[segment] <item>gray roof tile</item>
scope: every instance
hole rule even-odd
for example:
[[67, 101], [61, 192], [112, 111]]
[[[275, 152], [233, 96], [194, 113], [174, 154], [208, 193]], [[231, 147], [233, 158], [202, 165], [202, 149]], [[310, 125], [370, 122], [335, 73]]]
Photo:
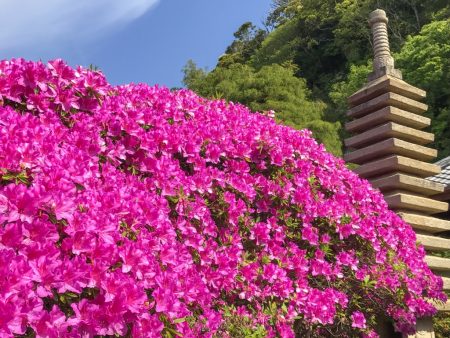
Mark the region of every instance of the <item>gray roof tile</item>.
[[441, 173], [427, 178], [428, 180], [436, 182], [441, 183], [448, 186], [450, 185], [450, 156], [447, 157], [441, 160], [434, 163], [441, 166]]

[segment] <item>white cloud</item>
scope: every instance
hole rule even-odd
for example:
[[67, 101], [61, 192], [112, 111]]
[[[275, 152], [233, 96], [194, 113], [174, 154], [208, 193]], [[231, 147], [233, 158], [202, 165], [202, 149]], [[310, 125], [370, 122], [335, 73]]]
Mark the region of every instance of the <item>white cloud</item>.
[[67, 42], [76, 42], [92, 40], [113, 29], [118, 28], [142, 15], [160, 1], [158, 0], [1, 0], [0, 5], [1, 18], [0, 23], [0, 49], [5, 50], [13, 48], [40, 46], [49, 46], [53, 44], [63, 44]]

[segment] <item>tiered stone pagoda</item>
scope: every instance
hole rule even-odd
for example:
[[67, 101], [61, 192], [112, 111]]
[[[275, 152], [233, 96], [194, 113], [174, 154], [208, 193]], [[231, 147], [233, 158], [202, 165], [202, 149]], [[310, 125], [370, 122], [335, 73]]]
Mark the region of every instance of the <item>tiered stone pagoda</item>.
[[[415, 229], [418, 239], [425, 247], [428, 253], [426, 260], [431, 269], [444, 277], [444, 289], [450, 289], [450, 264], [450, 259], [437, 257], [432, 254], [438, 251], [450, 250], [450, 240], [440, 237], [438, 233], [450, 230], [450, 221], [442, 220], [432, 215], [448, 211], [448, 203], [434, 199], [433, 195], [443, 194], [445, 185], [424, 178], [439, 174], [440, 166], [429, 163], [437, 157], [437, 151], [428, 146], [434, 139], [434, 134], [423, 130], [430, 125], [430, 119], [422, 115], [427, 109], [427, 105], [421, 102], [426, 96], [426, 92], [403, 81], [401, 72], [394, 67], [394, 61], [390, 53], [387, 29], [388, 18], [383, 10], [376, 10], [370, 14], [369, 23], [372, 31], [374, 54], [373, 71], [364, 87], [349, 97], [350, 108], [346, 114], [351, 121], [345, 124], [346, 130], [354, 135], [344, 141], [348, 151], [343, 158], [348, 162], [360, 165], [355, 170], [360, 176], [367, 179], [383, 193], [390, 208], [396, 212]], [[435, 337], [432, 332], [422, 337]], [[446, 310], [448, 306], [440, 306], [441, 310]]]

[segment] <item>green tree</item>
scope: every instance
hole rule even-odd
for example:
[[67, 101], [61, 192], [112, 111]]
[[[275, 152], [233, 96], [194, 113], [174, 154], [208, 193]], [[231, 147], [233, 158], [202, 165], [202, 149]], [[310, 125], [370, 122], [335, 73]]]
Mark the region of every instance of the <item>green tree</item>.
[[193, 60], [188, 60], [186, 64], [183, 69], [184, 77], [183, 81], [186, 86], [190, 88], [194, 88], [200, 85], [204, 80], [207, 74], [207, 71], [203, 69], [198, 68]]
[[272, 4], [272, 8], [267, 17], [265, 21], [265, 26], [270, 30], [271, 30], [281, 25], [293, 18], [300, 10], [302, 5], [302, 0], [273, 0]]
[[298, 19], [293, 18], [281, 24], [267, 36], [256, 53], [251, 58], [251, 64], [258, 69], [265, 65], [278, 64], [282, 64], [286, 62], [293, 62], [297, 55], [300, 44], [300, 37], [298, 33], [298, 25], [299, 27]]
[[251, 60], [253, 65], [257, 68], [267, 65], [292, 61], [298, 66], [297, 76], [305, 78], [315, 97], [327, 100], [326, 93], [331, 83], [335, 82], [335, 77], [343, 76], [346, 69], [346, 62], [345, 55], [337, 48], [333, 31], [339, 20], [335, 9], [337, 1], [331, 0], [318, 1], [314, 0], [292, 0], [285, 4], [286, 11], [290, 10], [278, 23], [275, 29], [269, 34]]
[[348, 110], [348, 97], [350, 96], [358, 90], [367, 82], [367, 78], [372, 69], [372, 60], [368, 60], [367, 64], [357, 65], [351, 65], [346, 79], [333, 84], [329, 93], [332, 104], [328, 112], [330, 120], [345, 122], [346, 118], [345, 112]]
[[439, 157], [444, 157], [450, 155], [450, 41], [450, 19], [442, 21], [436, 21], [424, 26], [419, 34], [415, 36], [409, 37], [400, 52], [395, 57], [397, 62], [397, 66], [403, 71], [404, 79], [410, 83], [419, 87], [427, 91], [427, 99], [426, 101], [429, 106], [428, 114], [432, 119], [432, 130], [435, 134], [435, 145], [439, 151]]
[[[327, 119], [331, 121], [339, 121], [343, 126], [347, 121], [346, 112], [348, 109], [348, 97], [360, 89], [367, 81], [368, 74], [372, 71], [372, 62], [370, 59], [367, 64], [357, 65], [351, 65], [346, 80], [340, 81], [333, 84], [330, 90], [329, 95], [331, 103], [330, 103], [326, 112]], [[338, 131], [342, 140], [350, 136], [343, 128]]]
[[274, 110], [279, 121], [298, 129], [308, 128], [312, 130], [315, 138], [320, 142], [324, 143], [328, 150], [336, 154], [341, 155], [341, 145], [338, 132], [340, 124], [323, 121], [326, 105], [320, 101], [315, 101], [310, 98], [311, 94], [304, 79], [294, 76], [295, 68], [291, 64], [265, 66], [258, 70], [248, 65], [240, 64], [233, 64], [228, 67], [218, 67], [204, 77], [202, 81], [192, 81], [192, 74], [197, 74], [198, 69], [191, 65], [185, 68], [185, 83], [189, 88], [206, 97], [224, 98], [234, 102], [239, 102], [247, 106], [254, 111], [263, 111]]
[[[229, 58], [220, 60], [218, 65], [225, 66], [230, 63], [243, 63], [247, 62], [250, 58], [258, 49], [268, 33], [265, 30], [258, 28], [250, 22], [245, 22], [247, 23], [242, 24], [234, 34], [235, 39], [226, 49], [225, 53]], [[226, 61], [224, 64], [225, 59]]]

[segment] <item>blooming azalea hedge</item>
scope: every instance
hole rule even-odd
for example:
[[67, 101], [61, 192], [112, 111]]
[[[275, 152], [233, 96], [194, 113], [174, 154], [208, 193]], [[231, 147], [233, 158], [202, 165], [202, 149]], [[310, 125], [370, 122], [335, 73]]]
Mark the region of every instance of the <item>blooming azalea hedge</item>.
[[309, 131], [298, 131], [277, 124], [271, 117], [253, 113], [242, 105], [204, 99], [187, 90], [176, 91], [144, 85], [110, 86], [100, 72], [71, 68], [59, 59], [45, 64], [17, 59], [0, 63], [0, 336], [76, 337], [109, 336], [158, 337], [224, 337], [248, 335], [254, 337], [353, 336], [376, 337], [374, 327], [379, 316], [389, 317], [400, 331], [411, 332], [417, 317], [434, 314], [435, 308], [424, 300], [428, 297], [443, 300], [442, 280], [432, 274], [424, 262], [424, 249], [416, 244], [414, 230], [388, 209], [382, 195], [346, 168], [343, 161], [332, 156], [312, 139]]

